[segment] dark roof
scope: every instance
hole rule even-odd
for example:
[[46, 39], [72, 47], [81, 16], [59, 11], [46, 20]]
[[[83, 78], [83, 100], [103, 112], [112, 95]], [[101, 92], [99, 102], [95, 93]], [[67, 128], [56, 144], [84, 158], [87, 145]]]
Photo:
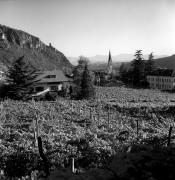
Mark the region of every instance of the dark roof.
[[174, 71], [171, 69], [164, 69], [160, 68], [158, 69], [157, 69], [149, 74], [149, 75], [158, 76], [175, 76]]
[[65, 82], [72, 81], [71, 79], [66, 77], [63, 72], [62, 70], [55, 70], [51, 71], [45, 71], [37, 77], [37, 83], [52, 83], [61, 82]]

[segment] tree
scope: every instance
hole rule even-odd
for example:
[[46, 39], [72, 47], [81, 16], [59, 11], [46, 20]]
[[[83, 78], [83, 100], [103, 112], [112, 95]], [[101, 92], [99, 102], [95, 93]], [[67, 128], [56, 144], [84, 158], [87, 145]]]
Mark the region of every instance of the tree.
[[148, 61], [147, 60], [145, 68], [146, 74], [147, 75], [148, 75], [154, 71], [155, 69], [155, 64], [153, 60], [154, 60], [154, 57], [153, 52], [149, 54]]
[[95, 89], [93, 85], [93, 81], [92, 83], [91, 78], [89, 71], [87, 67], [87, 63], [85, 66], [85, 68], [82, 76], [81, 87], [81, 99], [85, 99], [94, 98], [95, 94]]
[[138, 86], [142, 85], [141, 84], [141, 81], [144, 79], [145, 71], [144, 72], [145, 68], [145, 64], [143, 60], [142, 50], [137, 50], [134, 56], [135, 56], [135, 58], [132, 62], [131, 67], [132, 65], [132, 77], [133, 85]]
[[74, 76], [74, 82], [77, 86], [81, 86], [81, 80], [83, 72], [85, 67], [88, 63], [89, 61], [86, 57], [80, 56], [78, 61], [78, 65], [74, 68], [73, 72]]
[[125, 64], [126, 63], [122, 63], [119, 68], [119, 75], [121, 80], [123, 81], [124, 80], [126, 75], [128, 72], [127, 68]]
[[80, 56], [78, 62], [78, 64], [84, 66], [89, 64], [90, 62], [90, 61], [87, 57], [83, 56]]
[[74, 84], [76, 85], [76, 88], [74, 92], [73, 91], [73, 96], [77, 98], [80, 98], [81, 96], [81, 86], [83, 74], [85, 67], [86, 66], [88, 65], [89, 61], [89, 59], [83, 56], [80, 56], [78, 61], [78, 65], [74, 68], [73, 72], [74, 78], [73, 76], [74, 80]]
[[7, 78], [8, 87], [7, 96], [12, 99], [17, 100], [25, 100], [30, 97], [31, 93], [30, 90], [30, 86], [37, 80], [35, 80], [39, 73], [40, 72], [30, 64], [27, 64], [24, 60], [24, 56], [21, 56], [23, 57], [19, 57], [16, 61], [15, 60], [12, 64], [8, 69], [6, 76]]

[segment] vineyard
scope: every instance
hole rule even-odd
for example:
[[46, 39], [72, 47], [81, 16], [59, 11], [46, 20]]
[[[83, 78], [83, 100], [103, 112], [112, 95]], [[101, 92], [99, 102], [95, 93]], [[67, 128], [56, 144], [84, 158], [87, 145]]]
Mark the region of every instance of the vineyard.
[[[88, 101], [80, 101], [64, 99], [61, 98], [54, 102], [48, 102], [44, 101], [38, 102], [33, 101], [25, 102], [6, 100], [0, 103], [0, 151], [1, 157], [0, 169], [4, 172], [6, 176], [20, 177], [28, 175], [35, 170], [42, 169], [42, 162], [38, 154], [36, 136], [42, 137], [44, 152], [49, 160], [50, 168], [59, 167], [65, 168], [59, 174], [70, 166], [72, 158], [74, 159], [77, 172], [83, 172], [78, 174], [73, 174], [66, 172], [67, 176], [76, 179], [92, 179], [95, 177], [101, 179], [114, 178], [115, 174], [111, 169], [108, 173], [105, 172], [109, 167], [104, 166], [110, 157], [115, 156], [117, 152], [129, 152], [133, 144], [154, 145], [169, 146], [174, 144], [174, 129], [175, 103], [175, 95], [168, 93], [164, 93], [154, 90], [138, 90], [115, 87], [98, 87], [96, 90], [96, 99]], [[23, 164], [20, 160], [19, 169], [15, 169], [12, 162], [8, 163], [8, 161], [12, 156], [17, 163], [19, 159], [17, 155], [19, 151], [24, 160]], [[24, 169], [20, 174], [14, 174], [19, 170]], [[120, 171], [119, 166], [116, 171]]]

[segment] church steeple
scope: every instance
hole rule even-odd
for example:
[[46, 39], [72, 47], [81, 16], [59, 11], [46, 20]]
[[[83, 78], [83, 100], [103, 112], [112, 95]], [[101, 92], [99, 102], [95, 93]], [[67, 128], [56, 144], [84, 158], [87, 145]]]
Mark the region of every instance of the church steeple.
[[112, 59], [110, 49], [109, 51], [108, 64], [108, 74], [112, 74]]

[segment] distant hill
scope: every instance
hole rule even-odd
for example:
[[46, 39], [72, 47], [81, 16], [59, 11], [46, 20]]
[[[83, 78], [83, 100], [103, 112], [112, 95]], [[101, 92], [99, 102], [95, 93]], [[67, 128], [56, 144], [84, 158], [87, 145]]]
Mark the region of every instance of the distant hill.
[[[93, 70], [91, 71], [95, 70], [93, 71], [98, 70], [96, 71], [101, 70], [107, 70], [107, 68], [108, 64], [106, 63], [93, 63], [89, 65], [89, 70]], [[121, 64], [121, 62], [114, 62], [113, 65], [113, 69], [119, 69], [119, 68]]]
[[155, 59], [155, 65], [158, 67], [171, 69], [175, 70], [175, 53], [174, 55], [162, 58]]
[[[112, 59], [114, 64], [117, 63], [125, 62], [129, 62], [133, 60], [135, 58], [134, 55], [135, 54], [118, 54], [120, 55], [115, 55], [113, 56], [112, 54]], [[98, 55], [90, 57], [88, 57], [92, 65], [93, 64], [106, 64], [108, 59], [108, 54], [106, 55]], [[76, 65], [77, 63], [78, 57], [68, 57], [68, 58], [72, 64]], [[166, 55], [155, 55], [155, 59], [160, 58], [166, 57]], [[145, 58], [143, 59], [148, 59], [148, 54], [147, 54], [143, 56]]]
[[[169, 56], [160, 58], [154, 59], [155, 65], [157, 68], [166, 68], [170, 69], [175, 70], [175, 55], [171, 55], [173, 56]], [[126, 69], [129, 69], [131, 64], [131, 62], [125, 62], [125, 65]]]
[[5, 67], [6, 66], [10, 64], [19, 57], [23, 55], [25, 56], [25, 60], [33, 65], [38, 68], [42, 70], [64, 69], [68, 69], [72, 68], [72, 64], [69, 61], [65, 56], [65, 55], [50, 45], [49, 46], [43, 43], [39, 38], [29, 34], [23, 31], [14, 29], [3, 25], [0, 25], [0, 69], [4, 69]]
[[[90, 61], [89, 69], [92, 70], [106, 70], [107, 68], [108, 59], [108, 55], [95, 55], [97, 56], [89, 57], [88, 57]], [[130, 60], [131, 62], [134, 58], [134, 55], [132, 54], [118, 54], [120, 55], [112, 56], [113, 65], [113, 69], [119, 69], [120, 66], [122, 62], [126, 62], [125, 63], [128, 69], [129, 68]], [[76, 65], [77, 64], [78, 56], [77, 58], [75, 57], [69, 57], [69, 59], [72, 63], [72, 64]], [[159, 56], [155, 56], [155, 58], [163, 59], [167, 57], [165, 55], [161, 55]], [[143, 55], [144, 59], [148, 59], [148, 55]], [[158, 64], [159, 66], [159, 63]]]

